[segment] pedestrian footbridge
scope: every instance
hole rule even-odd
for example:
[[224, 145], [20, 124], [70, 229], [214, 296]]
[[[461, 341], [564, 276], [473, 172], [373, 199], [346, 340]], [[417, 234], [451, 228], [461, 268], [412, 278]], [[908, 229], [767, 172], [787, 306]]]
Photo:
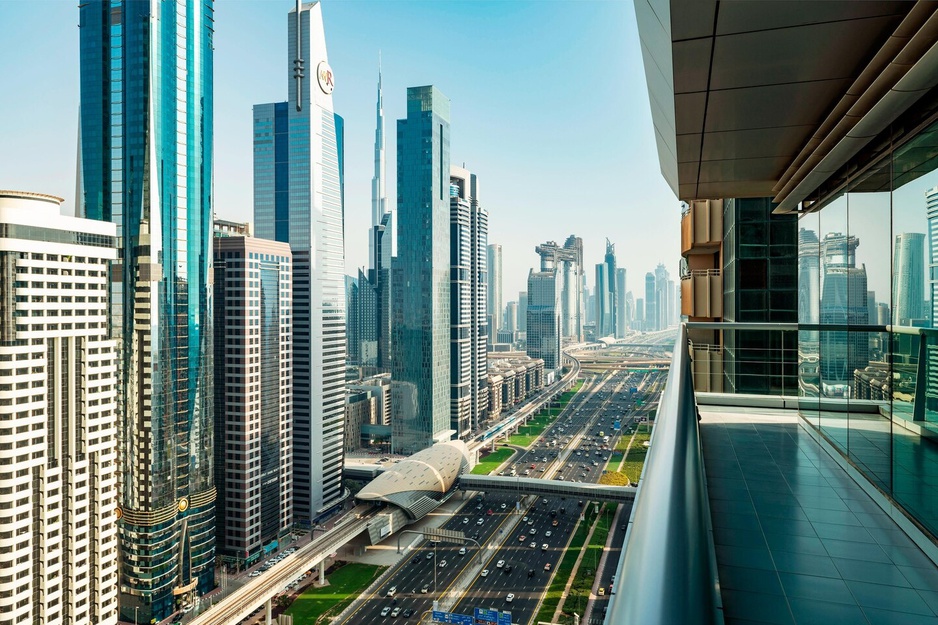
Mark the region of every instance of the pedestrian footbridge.
[[544, 497], [566, 496], [595, 501], [606, 501], [618, 503], [632, 503], [635, 498], [636, 487], [606, 485], [589, 483], [580, 483], [525, 477], [488, 476], [464, 474], [458, 478], [458, 488], [467, 491], [475, 491], [509, 493], [520, 495], [535, 495]]

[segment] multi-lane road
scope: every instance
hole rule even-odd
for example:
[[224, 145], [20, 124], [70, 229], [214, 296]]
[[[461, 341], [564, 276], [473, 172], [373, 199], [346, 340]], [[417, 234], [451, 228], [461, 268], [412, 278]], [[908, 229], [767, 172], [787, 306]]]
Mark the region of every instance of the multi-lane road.
[[[460, 530], [483, 545], [481, 554], [474, 545], [465, 547], [443, 542], [433, 545], [424, 541], [406, 555], [373, 595], [360, 602], [342, 623], [369, 625], [414, 622], [431, 609], [433, 601], [452, 592], [463, 593], [451, 611], [471, 615], [475, 606], [511, 610], [513, 623], [531, 623], [540, 597], [557, 565], [586, 502], [575, 498], [538, 498], [527, 509], [531, 496], [520, 501], [512, 495], [490, 494], [471, 498], [443, 527], [452, 530]], [[597, 482], [615, 444], [614, 438], [606, 445], [598, 433], [611, 434], [613, 421], [618, 418], [627, 426], [633, 399], [621, 391], [629, 386], [647, 385], [656, 374], [640, 375], [616, 372], [595, 380], [578, 393], [559, 417], [529, 450], [520, 449], [506, 468], [507, 475], [513, 467], [517, 474], [576, 482]], [[614, 572], [615, 562], [612, 558], [605, 568]], [[467, 582], [462, 574], [469, 570], [474, 577]], [[488, 573], [474, 573], [480, 567]], [[620, 517], [624, 526], [627, 514]]]

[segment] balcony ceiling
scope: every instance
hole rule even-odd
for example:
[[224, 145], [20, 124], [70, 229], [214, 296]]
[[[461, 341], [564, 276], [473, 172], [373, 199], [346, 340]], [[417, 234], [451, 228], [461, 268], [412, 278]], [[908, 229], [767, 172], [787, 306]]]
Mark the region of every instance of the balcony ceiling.
[[677, 195], [682, 200], [774, 196], [773, 189], [813, 134], [913, 6], [914, 2], [794, 1], [636, 0], [636, 10], [662, 170]]

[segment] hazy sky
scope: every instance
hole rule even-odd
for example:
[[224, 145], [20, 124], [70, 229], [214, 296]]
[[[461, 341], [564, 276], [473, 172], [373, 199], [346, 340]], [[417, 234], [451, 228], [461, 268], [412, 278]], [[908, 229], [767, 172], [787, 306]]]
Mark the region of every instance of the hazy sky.
[[[407, 86], [435, 84], [452, 100], [451, 156], [480, 177], [480, 200], [490, 214], [490, 241], [504, 247], [504, 302], [514, 300], [525, 287], [528, 269], [539, 265], [533, 246], [548, 239], [562, 242], [572, 232], [585, 239], [588, 285], [594, 282], [594, 265], [602, 260], [605, 236], [616, 242], [619, 265], [628, 268], [628, 286], [639, 298], [644, 274], [663, 261], [675, 279], [679, 257], [679, 205], [659, 172], [632, 2], [622, 0], [592, 1], [487, 2], [324, 0], [323, 8], [329, 60], [337, 78], [333, 105], [346, 122], [346, 253], [348, 274], [367, 263], [378, 53], [382, 53], [387, 142], [389, 203], [393, 206], [396, 193], [396, 119], [405, 116]], [[73, 211], [78, 107], [78, 9], [75, 0], [0, 0], [0, 188], [46, 192], [67, 198], [67, 212]], [[218, 218], [252, 220], [252, 104], [286, 100], [288, 81], [286, 30], [290, 0], [224, 0], [215, 3], [215, 207]]]

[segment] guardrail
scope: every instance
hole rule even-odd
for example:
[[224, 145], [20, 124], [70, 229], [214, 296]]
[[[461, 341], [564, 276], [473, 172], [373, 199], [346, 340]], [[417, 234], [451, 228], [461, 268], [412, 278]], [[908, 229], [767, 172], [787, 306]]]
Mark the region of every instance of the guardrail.
[[719, 595], [708, 499], [698, 427], [696, 405], [687, 345], [687, 328], [682, 324], [679, 329], [666, 386], [662, 394], [647, 458], [633, 506], [617, 576], [617, 587], [604, 622], [610, 625], [670, 625], [677, 624], [723, 625], [721, 600]]

